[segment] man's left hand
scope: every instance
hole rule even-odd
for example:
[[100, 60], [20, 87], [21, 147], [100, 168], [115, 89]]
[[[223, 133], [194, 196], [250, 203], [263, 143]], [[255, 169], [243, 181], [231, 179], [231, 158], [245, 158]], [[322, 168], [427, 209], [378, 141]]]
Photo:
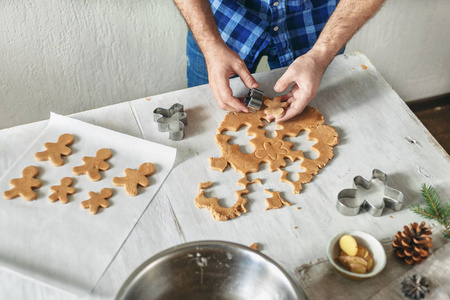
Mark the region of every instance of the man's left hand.
[[286, 94], [282, 96], [282, 100], [286, 100], [288, 104], [285, 115], [277, 120], [277, 122], [282, 122], [288, 120], [301, 113], [308, 104], [316, 95], [322, 77], [328, 63], [324, 62], [319, 59], [320, 56], [313, 54], [311, 51], [297, 58], [288, 68], [274, 86], [274, 90], [279, 93], [283, 92], [293, 83], [291, 90]]

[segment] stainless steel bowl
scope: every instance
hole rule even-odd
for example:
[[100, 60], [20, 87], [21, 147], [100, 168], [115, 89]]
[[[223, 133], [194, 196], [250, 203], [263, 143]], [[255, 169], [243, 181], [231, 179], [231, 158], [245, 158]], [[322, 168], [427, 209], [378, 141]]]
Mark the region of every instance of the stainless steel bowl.
[[135, 300], [142, 299], [150, 300], [155, 299], [231, 299], [235, 300], [242, 299], [306, 299], [302, 290], [280, 266], [271, 259], [257, 251], [251, 249], [247, 247], [232, 243], [220, 241], [199, 241], [184, 244], [170, 248], [152, 257], [135, 270], [123, 285], [116, 298], [120, 300], [125, 299], [131, 299]]

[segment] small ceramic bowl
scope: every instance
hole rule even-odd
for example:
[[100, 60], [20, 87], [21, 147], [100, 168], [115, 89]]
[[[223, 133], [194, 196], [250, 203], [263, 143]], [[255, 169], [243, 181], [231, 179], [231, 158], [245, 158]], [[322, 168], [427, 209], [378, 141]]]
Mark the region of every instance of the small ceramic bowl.
[[[371, 235], [367, 233], [359, 231], [345, 231], [335, 235], [328, 244], [327, 251], [327, 255], [330, 262], [335, 269], [343, 276], [353, 280], [364, 280], [375, 276], [381, 272], [384, 268], [386, 264], [386, 254], [384, 249], [381, 243], [375, 238]], [[366, 248], [369, 250], [374, 260], [374, 265], [371, 270], [364, 274], [360, 274], [352, 272], [340, 264], [336, 260], [340, 253], [339, 239], [346, 234], [353, 236], [357, 242], [357, 244]]]

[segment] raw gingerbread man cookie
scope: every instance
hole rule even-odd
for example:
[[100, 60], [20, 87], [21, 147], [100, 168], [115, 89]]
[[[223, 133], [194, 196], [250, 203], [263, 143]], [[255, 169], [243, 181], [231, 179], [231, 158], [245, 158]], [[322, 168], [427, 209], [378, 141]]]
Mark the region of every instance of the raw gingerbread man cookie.
[[38, 188], [42, 185], [41, 181], [35, 178], [39, 175], [39, 169], [35, 166], [27, 166], [22, 172], [23, 177], [21, 178], [12, 179], [9, 183], [15, 187], [13, 189], [4, 192], [4, 199], [12, 199], [20, 196], [26, 200], [30, 201], [37, 199], [37, 194], [31, 188]]
[[140, 165], [138, 170], [127, 168], [125, 170], [125, 177], [114, 177], [112, 181], [114, 185], [119, 186], [125, 186], [127, 193], [132, 196], [136, 196], [138, 193], [138, 185], [143, 187], [147, 187], [150, 185], [149, 181], [146, 176], [154, 175], [155, 171], [155, 166], [151, 163], [147, 162]]
[[62, 134], [58, 139], [56, 143], [51, 143], [49, 142], [44, 144], [44, 146], [47, 150], [40, 152], [38, 152], [34, 155], [37, 161], [45, 161], [49, 160], [56, 166], [61, 166], [65, 164], [61, 156], [67, 156], [72, 154], [71, 150], [68, 146], [73, 144], [74, 140], [73, 136], [70, 134]]
[[108, 188], [104, 188], [99, 192], [101, 193], [89, 192], [90, 199], [81, 202], [81, 206], [85, 209], [89, 208], [90, 213], [94, 215], [97, 213], [99, 207], [101, 207], [105, 208], [109, 207], [109, 203], [106, 199], [110, 198], [112, 195], [112, 190]]
[[73, 182], [72, 178], [68, 177], [64, 177], [61, 181], [61, 185], [57, 186], [51, 186], [50, 189], [53, 193], [48, 198], [50, 202], [54, 202], [58, 200], [63, 204], [69, 203], [68, 202], [68, 194], [71, 195], [76, 193], [76, 192], [75, 188], [71, 187], [71, 186]]
[[265, 109], [264, 112], [267, 115], [273, 115], [275, 119], [278, 119], [284, 116], [285, 112], [285, 108], [287, 108], [288, 103], [286, 102], [282, 102], [280, 97], [277, 97], [272, 100], [270, 99], [265, 100], [264, 103], [268, 108]]
[[99, 172], [100, 170], [104, 171], [110, 168], [109, 164], [104, 161], [110, 159], [112, 155], [110, 150], [106, 148], [102, 148], [97, 151], [95, 157], [83, 157], [82, 160], [84, 163], [84, 165], [74, 167], [72, 172], [76, 175], [88, 174], [89, 178], [93, 181], [98, 181], [102, 178]]

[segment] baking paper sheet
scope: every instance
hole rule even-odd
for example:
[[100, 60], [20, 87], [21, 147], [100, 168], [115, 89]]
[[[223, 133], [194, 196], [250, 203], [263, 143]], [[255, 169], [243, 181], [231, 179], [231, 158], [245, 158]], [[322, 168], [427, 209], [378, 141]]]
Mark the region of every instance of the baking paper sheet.
[[[34, 141], [30, 141], [30, 147], [11, 167], [0, 179], [0, 190], [2, 194], [0, 201], [0, 265], [39, 281], [81, 296], [85, 295], [91, 291], [118, 251], [172, 168], [176, 154], [176, 149], [133, 137], [67, 117], [52, 114], [48, 125]], [[42, 187], [34, 190], [39, 194], [37, 201], [27, 201], [21, 198], [7, 200], [3, 199], [3, 192], [11, 188], [9, 180], [22, 177], [22, 170], [29, 165], [37, 166], [41, 172], [38, 177], [42, 182]], [[140, 194], [134, 197], [128, 196], [123, 187], [117, 187], [112, 184], [112, 178], [118, 176], [123, 177], [125, 168], [137, 169], [144, 162], [154, 163], [156, 170], [155, 174], [149, 177], [150, 185], [147, 189], [139, 188]], [[45, 150], [44, 142], [56, 142], [59, 136], [65, 133], [73, 134], [75, 141], [71, 147], [73, 154], [63, 158], [66, 164], [57, 168], [49, 161], [37, 162], [34, 157], [34, 153]], [[94, 156], [99, 148], [109, 148], [112, 152], [112, 157], [107, 161], [110, 165], [109, 171], [101, 171], [102, 179], [97, 182], [90, 181], [87, 175], [76, 176], [71, 172], [74, 166], [82, 165], [82, 156]], [[91, 215], [88, 209], [81, 208], [80, 202], [88, 199], [89, 191], [97, 192], [106, 187], [113, 189], [113, 196], [109, 199], [110, 207], [105, 209], [99, 208], [97, 215]], [[49, 202], [50, 186], [59, 185], [62, 178], [67, 176], [72, 177], [77, 193], [69, 197], [69, 203], [65, 204]]]

